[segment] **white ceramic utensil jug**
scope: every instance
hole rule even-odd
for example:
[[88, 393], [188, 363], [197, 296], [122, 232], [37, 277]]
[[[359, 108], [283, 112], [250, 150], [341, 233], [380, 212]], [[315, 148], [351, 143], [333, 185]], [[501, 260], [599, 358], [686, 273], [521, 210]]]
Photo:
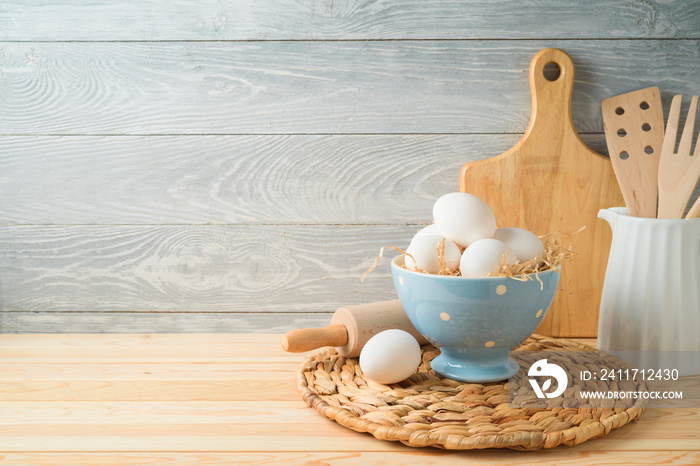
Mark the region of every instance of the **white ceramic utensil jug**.
[[679, 369], [680, 375], [700, 375], [700, 281], [700, 219], [681, 219], [677, 220], [631, 217], [625, 208], [601, 209], [598, 216], [611, 225], [613, 236], [601, 300], [598, 335], [598, 349], [616, 354], [632, 366], [642, 369], [655, 368]]

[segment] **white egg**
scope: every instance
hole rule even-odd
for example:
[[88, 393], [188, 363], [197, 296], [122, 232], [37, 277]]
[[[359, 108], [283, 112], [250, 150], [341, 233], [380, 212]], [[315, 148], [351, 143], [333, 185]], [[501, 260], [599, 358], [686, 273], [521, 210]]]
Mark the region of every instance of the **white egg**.
[[535, 257], [543, 258], [545, 250], [542, 241], [533, 233], [524, 229], [512, 227], [505, 227], [503, 228], [498, 228], [494, 234], [493, 238], [504, 242], [508, 247], [518, 258], [521, 262], [525, 262], [537, 258]]
[[507, 253], [507, 257], [506, 264], [511, 265], [517, 261], [517, 257], [513, 252], [509, 250], [506, 244], [498, 240], [489, 238], [479, 240], [473, 243], [466, 249], [462, 255], [460, 263], [460, 271], [462, 276], [472, 278], [484, 277], [500, 268], [504, 257]]
[[[416, 270], [416, 268], [429, 273], [436, 274], [442, 269], [438, 258], [437, 244], [445, 240], [445, 248], [444, 257], [445, 263], [450, 270], [455, 270], [459, 265], [461, 254], [459, 247], [451, 241], [441, 236], [427, 235], [415, 237], [406, 250], [411, 256], [405, 256], [405, 265], [410, 270]], [[411, 257], [415, 258], [415, 261]]]
[[493, 212], [486, 202], [471, 194], [459, 192], [454, 192], [442, 196], [435, 203], [433, 207], [433, 218], [441, 233], [461, 247], [465, 247], [478, 240], [492, 237], [496, 229], [496, 219]]
[[413, 336], [403, 330], [391, 329], [379, 333], [370, 338], [362, 349], [359, 360], [360, 367], [365, 375], [378, 383], [389, 384], [400, 382], [408, 378], [415, 372], [421, 361], [421, 352], [419, 344]]
[[433, 223], [418, 231], [414, 236], [412, 240], [418, 237], [430, 235], [437, 236], [443, 236], [442, 234], [435, 223]]

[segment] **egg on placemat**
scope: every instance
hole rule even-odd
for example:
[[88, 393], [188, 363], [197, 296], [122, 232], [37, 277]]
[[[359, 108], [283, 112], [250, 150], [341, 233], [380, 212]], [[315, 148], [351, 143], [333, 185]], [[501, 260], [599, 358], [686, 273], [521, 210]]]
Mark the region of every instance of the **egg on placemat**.
[[501, 241], [506, 244], [509, 249], [516, 255], [521, 262], [526, 262], [536, 258], [543, 258], [545, 251], [544, 245], [538, 236], [528, 230], [512, 227], [505, 227], [497, 229], [493, 236], [493, 238]]
[[455, 270], [459, 265], [461, 252], [458, 246], [450, 240], [443, 237], [428, 234], [414, 237], [406, 251], [408, 254], [405, 259], [405, 265], [410, 270], [418, 270], [435, 274], [440, 273], [441, 267], [439, 260], [437, 245], [444, 240], [444, 260], [447, 267], [451, 270]]
[[471, 244], [463, 253], [460, 262], [461, 276], [475, 278], [484, 277], [500, 268], [504, 258], [507, 254], [506, 265], [512, 265], [519, 259], [508, 247], [504, 242], [495, 239], [490, 238], [477, 241]]
[[421, 352], [419, 344], [413, 336], [407, 332], [397, 329], [390, 329], [379, 333], [370, 338], [362, 349], [359, 360], [360, 367], [365, 375], [373, 381], [384, 384], [390, 384], [400, 382], [410, 377], [417, 369], [421, 361]]
[[486, 202], [471, 194], [459, 192], [453, 192], [440, 197], [433, 205], [433, 216], [435, 223], [442, 234], [460, 246], [465, 247], [478, 240], [492, 237], [496, 229], [496, 219], [493, 212]]

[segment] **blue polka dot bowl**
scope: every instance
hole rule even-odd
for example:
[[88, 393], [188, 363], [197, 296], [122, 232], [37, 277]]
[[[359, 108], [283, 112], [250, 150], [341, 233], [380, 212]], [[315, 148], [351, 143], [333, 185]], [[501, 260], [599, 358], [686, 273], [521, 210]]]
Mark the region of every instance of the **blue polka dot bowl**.
[[430, 342], [440, 349], [441, 354], [432, 361], [432, 369], [441, 376], [455, 380], [478, 383], [504, 380], [515, 375], [520, 367], [509, 355], [510, 351], [527, 339], [539, 325], [549, 309], [557, 289], [560, 275], [559, 270], [550, 270], [539, 274], [542, 285], [536, 279], [525, 281], [504, 277], [467, 278], [459, 276], [444, 276], [415, 272], [403, 268], [404, 256], [398, 256], [391, 263], [392, 273], [398, 296], [407, 315], [418, 331]]

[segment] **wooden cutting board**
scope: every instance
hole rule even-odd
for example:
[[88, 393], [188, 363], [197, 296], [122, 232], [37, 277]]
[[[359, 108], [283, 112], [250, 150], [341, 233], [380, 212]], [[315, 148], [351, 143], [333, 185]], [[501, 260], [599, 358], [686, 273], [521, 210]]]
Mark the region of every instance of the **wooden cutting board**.
[[[597, 219], [598, 209], [625, 205], [609, 159], [585, 146], [574, 128], [571, 116], [571, 101], [574, 79], [574, 66], [570, 57], [562, 50], [550, 48], [537, 52], [530, 65], [530, 83], [532, 98], [532, 113], [528, 128], [518, 143], [506, 152], [493, 158], [469, 163], [462, 167], [460, 190], [476, 195], [488, 203], [495, 213], [499, 227], [514, 226], [527, 229], [538, 235], [575, 232], [585, 227], [583, 231], [573, 235], [556, 234], [566, 247], [571, 243], [575, 258], [563, 265], [559, 291], [546, 317], [536, 332], [553, 336], [594, 337], [597, 333], [598, 312], [612, 233], [606, 223]], [[559, 76], [555, 79], [544, 73], [547, 64], [547, 70], [559, 68]]]

